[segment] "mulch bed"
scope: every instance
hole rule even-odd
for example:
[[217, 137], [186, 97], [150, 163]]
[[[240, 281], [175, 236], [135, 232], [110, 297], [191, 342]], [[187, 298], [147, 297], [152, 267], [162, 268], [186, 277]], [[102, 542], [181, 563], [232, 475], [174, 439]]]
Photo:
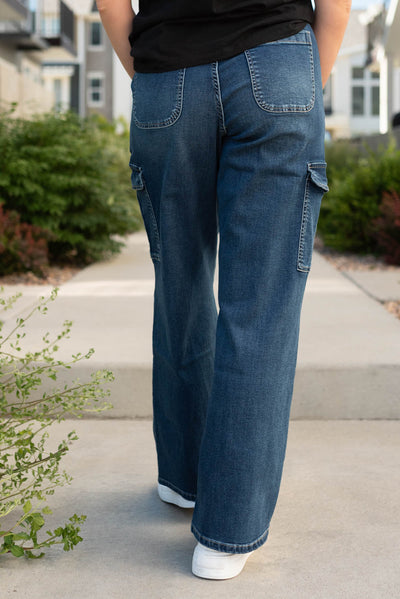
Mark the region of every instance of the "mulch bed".
[[63, 267], [57, 266], [51, 266], [46, 269], [44, 276], [40, 277], [31, 272], [19, 273], [14, 273], [0, 277], [0, 287], [3, 285], [49, 285], [57, 287], [66, 282], [81, 270], [81, 268], [74, 266], [67, 266]]
[[400, 301], [390, 301], [382, 303], [384, 306], [388, 311], [399, 319], [400, 319]]
[[339, 270], [361, 270], [365, 271], [370, 270], [396, 270], [400, 272], [400, 266], [387, 264], [384, 260], [371, 254], [361, 255], [349, 252], [341, 252], [325, 246], [321, 238], [317, 236], [315, 238], [314, 248], [320, 253]]

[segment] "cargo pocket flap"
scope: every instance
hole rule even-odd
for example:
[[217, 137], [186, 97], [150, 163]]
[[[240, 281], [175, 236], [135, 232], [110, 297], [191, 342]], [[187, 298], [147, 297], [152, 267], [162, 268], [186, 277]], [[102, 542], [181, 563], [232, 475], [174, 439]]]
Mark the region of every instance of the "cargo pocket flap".
[[142, 169], [136, 165], [131, 162], [130, 161], [129, 165], [131, 169], [131, 176], [132, 188], [135, 189], [143, 189], [144, 187], [143, 179], [142, 174]]
[[308, 163], [308, 170], [310, 174], [311, 179], [313, 183], [322, 189], [326, 192], [330, 191], [329, 190], [326, 173], [326, 163]]

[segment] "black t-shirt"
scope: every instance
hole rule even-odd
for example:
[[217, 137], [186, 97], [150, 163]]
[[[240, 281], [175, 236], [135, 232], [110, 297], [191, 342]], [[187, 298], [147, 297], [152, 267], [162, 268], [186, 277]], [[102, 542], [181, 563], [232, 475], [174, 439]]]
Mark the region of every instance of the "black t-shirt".
[[298, 33], [307, 23], [313, 23], [313, 9], [310, 0], [139, 0], [139, 11], [133, 21], [133, 27], [129, 39], [132, 47], [131, 54], [134, 58], [135, 68], [138, 72], [161, 72], [208, 63], [232, 57], [249, 48]]

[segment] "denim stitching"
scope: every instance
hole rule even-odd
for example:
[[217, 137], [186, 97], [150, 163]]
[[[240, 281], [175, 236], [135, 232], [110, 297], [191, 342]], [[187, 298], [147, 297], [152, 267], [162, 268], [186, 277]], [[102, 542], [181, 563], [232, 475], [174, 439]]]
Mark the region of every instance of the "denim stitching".
[[297, 269], [302, 272], [309, 272], [310, 268], [303, 264], [304, 255], [305, 237], [305, 233], [306, 227], [308, 220], [309, 192], [310, 179], [311, 177], [310, 172], [307, 172], [307, 177], [304, 197], [303, 202], [302, 219], [301, 223], [300, 236], [300, 240], [298, 252], [298, 262]]
[[286, 44], [301, 44], [308, 45], [311, 39], [311, 35], [309, 31], [303, 30], [292, 36], [276, 40], [262, 44], [260, 45]]
[[269, 45], [288, 44], [297, 44], [308, 45], [310, 41], [306, 40], [304, 41], [296, 40], [283, 39], [279, 40], [276, 40], [271, 42], [267, 42], [263, 44], [259, 44], [263, 46], [265, 45]]
[[136, 109], [135, 78], [133, 79], [132, 86], [132, 110], [133, 120], [136, 126], [141, 129], [155, 129], [168, 127], [174, 124], [179, 118], [182, 112], [183, 104], [183, 93], [186, 68], [184, 68], [179, 70], [177, 89], [177, 95], [175, 108], [173, 110], [170, 117], [161, 121], [156, 121], [147, 123], [139, 121], [136, 117]]
[[201, 534], [197, 529], [193, 523], [191, 525], [191, 531], [194, 535], [197, 540], [208, 547], [228, 552], [245, 553], [256, 549], [265, 543], [268, 537], [269, 531], [269, 525], [266, 529], [259, 537], [252, 542], [245, 544], [236, 544], [221, 542], [209, 538]]
[[312, 179], [311, 174], [311, 170], [320, 168], [325, 169], [327, 164], [317, 163], [308, 163], [307, 168], [307, 177], [304, 197], [303, 202], [302, 219], [301, 224], [299, 246], [298, 250], [297, 269], [302, 272], [310, 272], [311, 266], [304, 264], [305, 236], [306, 227], [309, 221], [310, 189], [310, 182]]
[[153, 207], [145, 184], [144, 184], [142, 189], [138, 189], [137, 192], [138, 198], [140, 192], [142, 195], [142, 200], [144, 200], [150, 213], [150, 218], [151, 222], [150, 224], [154, 238], [154, 244], [157, 249], [151, 249], [150, 253], [152, 258], [157, 261], [160, 261], [160, 241], [158, 229]]
[[218, 68], [218, 62], [214, 62], [212, 65], [212, 75], [216, 96], [216, 102], [218, 115], [219, 117], [220, 129], [222, 133], [226, 134], [227, 132], [225, 124], [224, 112], [221, 93], [219, 77]]
[[186, 499], [193, 501], [195, 501], [197, 495], [186, 492], [183, 491], [173, 484], [166, 480], [161, 477], [158, 477], [158, 481], [159, 483], [167, 486], [179, 494]]
[[[150, 254], [153, 260], [160, 261], [160, 238], [156, 219], [152, 203], [149, 196], [142, 174], [142, 169], [131, 161], [130, 161], [129, 165], [133, 173], [137, 173], [138, 177], [138, 181], [136, 185], [132, 184], [133, 189], [136, 190], [137, 196], [139, 203], [145, 204], [149, 212], [150, 222], [151, 231], [153, 235], [154, 244], [151, 244], [149, 238]], [[145, 219], [142, 213], [143, 220], [145, 225]], [[141, 202], [139, 199], [140, 196]]]
[[[262, 99], [262, 94], [257, 67], [251, 53], [253, 49], [245, 50], [245, 54], [250, 74], [252, 89], [254, 98], [258, 106], [264, 111], [274, 113], [306, 113], [311, 111], [314, 106], [315, 100], [315, 73], [312, 42], [310, 32], [307, 31], [303, 33], [307, 35], [308, 41], [304, 42], [294, 40], [290, 41], [278, 40], [281, 44], [292, 44], [307, 45], [309, 49], [312, 95], [309, 104], [305, 105], [284, 105], [278, 106], [274, 104], [269, 104]], [[265, 46], [276, 43], [278, 42], [271, 42], [262, 45]]]

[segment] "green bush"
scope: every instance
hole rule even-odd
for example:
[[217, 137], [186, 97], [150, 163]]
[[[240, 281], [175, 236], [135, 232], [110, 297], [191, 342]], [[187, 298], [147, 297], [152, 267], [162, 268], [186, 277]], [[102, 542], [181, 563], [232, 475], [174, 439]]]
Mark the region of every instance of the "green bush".
[[[370, 253], [381, 254], [382, 250], [374, 235], [372, 221], [380, 215], [380, 205], [383, 193], [389, 191], [395, 191], [400, 192], [400, 152], [392, 146], [382, 152], [376, 153], [360, 153], [358, 157], [354, 155], [347, 156], [343, 162], [347, 164], [347, 168], [339, 169], [333, 163], [330, 176], [328, 171], [330, 190], [323, 200], [318, 225], [318, 231], [327, 245], [341, 251], [352, 251], [358, 253]], [[329, 152], [326, 159], [329, 165]]]
[[348, 140], [339, 140], [337, 141], [325, 143], [325, 156], [327, 164], [327, 174], [330, 182], [334, 180], [343, 178], [366, 157], [366, 150], [360, 150], [360, 148]]
[[80, 263], [88, 263], [120, 250], [122, 243], [113, 238], [114, 235], [124, 235], [139, 228], [141, 224], [140, 214], [136, 198], [131, 188], [128, 164], [129, 143], [126, 130], [121, 134], [116, 134], [116, 126], [97, 116], [82, 119], [72, 112], [64, 114], [44, 114], [31, 120], [15, 119], [8, 113], [0, 113], [0, 154], [1, 158], [0, 195], [7, 208], [18, 211], [22, 221], [38, 226], [51, 232], [55, 238], [48, 243], [50, 260], [54, 262], [72, 261]]

